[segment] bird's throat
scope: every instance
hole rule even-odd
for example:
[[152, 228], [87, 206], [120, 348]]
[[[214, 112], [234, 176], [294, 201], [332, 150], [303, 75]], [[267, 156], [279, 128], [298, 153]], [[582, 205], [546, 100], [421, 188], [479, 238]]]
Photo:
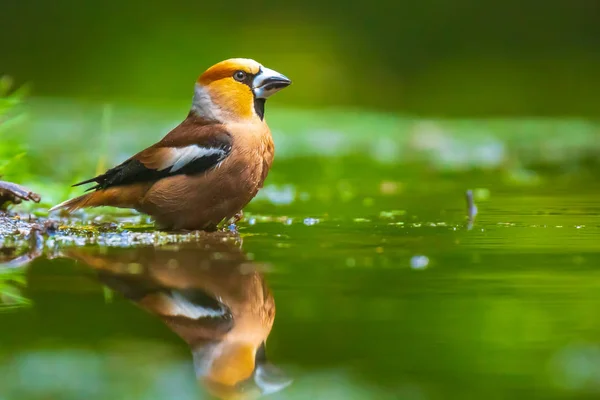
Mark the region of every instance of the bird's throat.
[[265, 107], [266, 99], [258, 98], [254, 97], [254, 106], [255, 112], [262, 122], [263, 119], [264, 120]]

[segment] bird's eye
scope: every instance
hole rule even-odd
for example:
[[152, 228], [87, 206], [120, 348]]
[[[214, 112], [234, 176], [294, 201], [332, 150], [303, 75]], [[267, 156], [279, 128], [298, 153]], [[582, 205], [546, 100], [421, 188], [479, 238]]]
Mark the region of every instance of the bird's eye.
[[247, 75], [246, 74], [244, 71], [236, 71], [234, 74], [234, 79], [240, 82], [243, 82], [246, 78]]

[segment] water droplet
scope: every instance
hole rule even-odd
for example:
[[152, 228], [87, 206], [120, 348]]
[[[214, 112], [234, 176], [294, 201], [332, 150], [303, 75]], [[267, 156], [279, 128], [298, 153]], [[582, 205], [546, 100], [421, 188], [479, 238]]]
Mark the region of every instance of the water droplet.
[[420, 270], [425, 269], [426, 269], [429, 263], [429, 260], [427, 256], [421, 255], [416, 255], [411, 258], [410, 263], [412, 269]]
[[312, 218], [305, 218], [303, 222], [306, 226], [312, 226], [318, 223], [319, 221], [318, 219]]

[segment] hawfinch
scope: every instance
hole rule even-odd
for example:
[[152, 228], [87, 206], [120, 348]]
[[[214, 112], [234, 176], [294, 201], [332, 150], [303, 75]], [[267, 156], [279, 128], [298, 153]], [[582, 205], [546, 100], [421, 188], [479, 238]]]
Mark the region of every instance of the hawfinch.
[[229, 59], [213, 66], [204, 72], [196, 82], [192, 106], [187, 118], [160, 141], [99, 176], [79, 183], [73, 186], [93, 183], [92, 192], [57, 205], [50, 210], [64, 209], [69, 212], [86, 207], [109, 206], [134, 209], [152, 216], [161, 228], [175, 230], [214, 230], [221, 221], [240, 216], [242, 210], [258, 192], [266, 178], [274, 157], [274, 146], [269, 128], [264, 120], [265, 102], [268, 97], [291, 84], [289, 78], [250, 59]]
[[143, 247], [102, 251], [92, 248], [75, 248], [67, 250], [64, 255], [82, 261], [96, 270], [100, 281], [159, 318], [191, 347], [197, 377], [209, 391], [221, 398], [236, 398], [243, 393], [265, 394], [280, 391], [291, 383], [291, 379], [266, 359], [265, 344], [272, 328], [275, 316], [275, 304], [272, 294], [255, 263], [247, 259], [238, 242], [210, 234], [195, 243], [183, 244], [177, 247]]

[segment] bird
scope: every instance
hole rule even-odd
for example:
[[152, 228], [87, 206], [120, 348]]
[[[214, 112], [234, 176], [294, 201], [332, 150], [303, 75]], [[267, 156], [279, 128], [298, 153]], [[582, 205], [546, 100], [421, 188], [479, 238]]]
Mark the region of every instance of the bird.
[[253, 392], [264, 394], [280, 391], [292, 383], [292, 379], [283, 371], [269, 361], [266, 352], [266, 343], [273, 327], [276, 311], [274, 298], [262, 272], [263, 266], [258, 262], [250, 260], [242, 249], [241, 238], [225, 233], [207, 233], [198, 237], [198, 241], [163, 247], [150, 246], [102, 249], [94, 247], [64, 249], [63, 256], [82, 262], [97, 272], [97, 280], [159, 319], [189, 345], [197, 378], [209, 392], [220, 398], [233, 398], [242, 392], [246, 394]]
[[218, 63], [207, 69], [196, 81], [191, 108], [186, 118], [158, 142], [102, 174], [74, 185], [96, 184], [85, 191], [91, 192], [51, 207], [50, 212], [62, 209], [69, 213], [82, 208], [105, 206], [133, 209], [153, 217], [158, 228], [168, 230], [196, 230], [215, 231], [223, 220], [237, 222], [243, 215], [243, 209], [255, 196], [263, 185], [273, 161], [275, 148], [270, 130], [265, 120], [265, 102], [270, 96], [291, 84], [291, 80], [284, 75], [266, 67], [251, 59], [233, 58]]

